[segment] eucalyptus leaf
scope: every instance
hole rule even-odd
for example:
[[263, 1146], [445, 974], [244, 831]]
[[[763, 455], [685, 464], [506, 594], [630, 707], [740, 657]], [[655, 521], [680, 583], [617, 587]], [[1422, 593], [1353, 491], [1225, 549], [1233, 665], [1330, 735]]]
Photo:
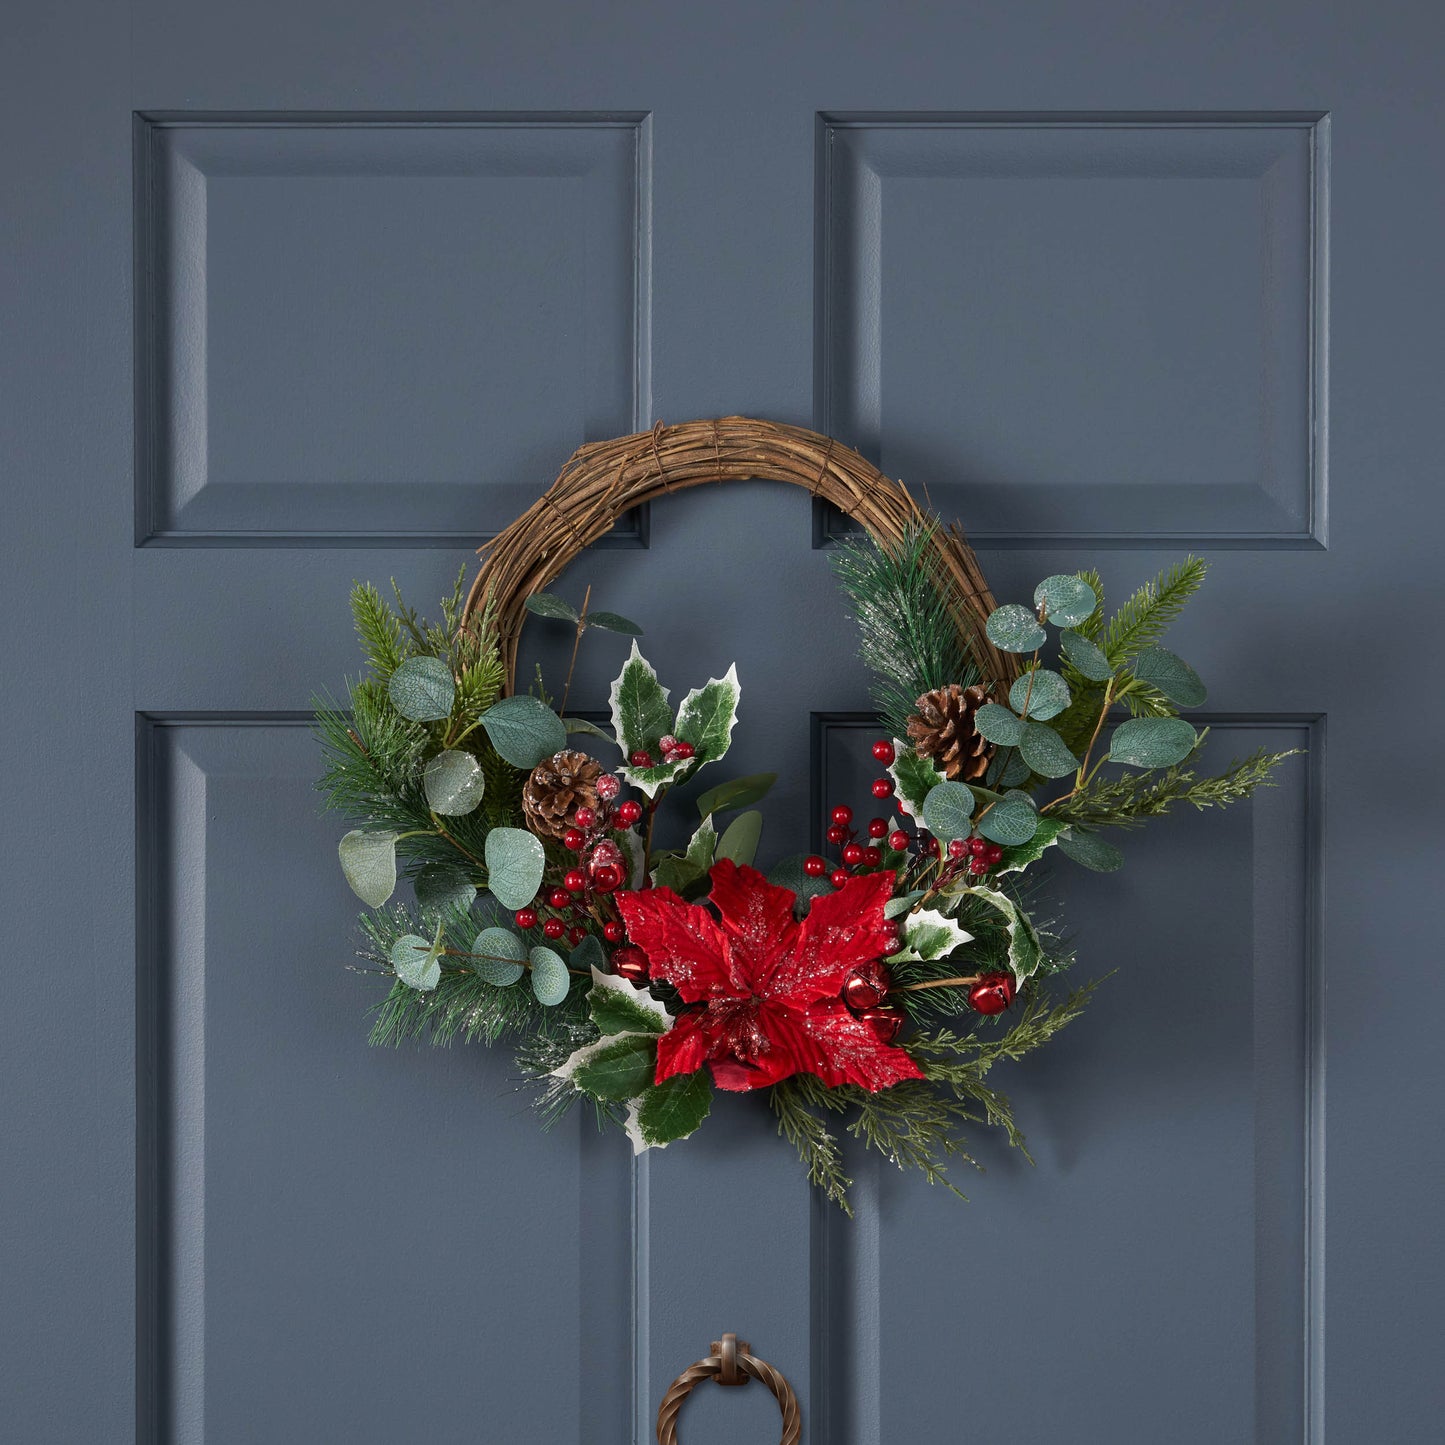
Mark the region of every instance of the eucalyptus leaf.
[[1070, 828], [1059, 836], [1058, 845], [1061, 851], [1075, 862], [1094, 871], [1109, 872], [1118, 870], [1124, 864], [1124, 856], [1118, 848], [1100, 838], [1094, 833], [1080, 831], [1076, 828]]
[[541, 884], [545, 866], [545, 854], [542, 841], [523, 829], [502, 827], [493, 829], [487, 834], [484, 847], [484, 856], [488, 872], [488, 889], [502, 906], [514, 910], [528, 906], [534, 899]]
[[1078, 770], [1079, 762], [1056, 731], [1044, 723], [1030, 721], [1025, 724], [1019, 747], [1020, 754], [1031, 770], [1041, 777], [1054, 778], [1063, 777]]
[[470, 952], [473, 956], [469, 961], [471, 968], [483, 981], [496, 986], [509, 986], [521, 979], [528, 956], [527, 947], [519, 937], [505, 928], [490, 927], [478, 932], [471, 945]]
[[586, 621], [587, 626], [625, 635], [638, 636], [643, 635], [643, 629], [636, 623], [616, 613], [608, 611], [598, 611], [587, 614]]
[[642, 656], [634, 640], [629, 657], [612, 685], [609, 699], [615, 736], [625, 755], [636, 751], [655, 749], [659, 739], [672, 729], [672, 712], [668, 702], [668, 691], [658, 683], [655, 670]]
[[920, 756], [909, 743], [895, 739], [893, 744], [895, 751], [895, 761], [887, 768], [895, 783], [895, 795], [899, 805], [906, 814], [917, 821], [921, 821], [924, 802], [931, 790], [944, 780], [944, 775], [931, 760]]
[[985, 630], [988, 640], [1001, 650], [1014, 653], [1026, 653], [1035, 651], [1046, 641], [1047, 635], [1033, 611], [1020, 604], [1005, 604], [994, 611], [986, 621]]
[[980, 815], [977, 825], [978, 832], [987, 839], [1003, 846], [1020, 846], [1031, 841], [1037, 830], [1039, 820], [1036, 807], [1027, 793], [1012, 791], [1004, 795], [1002, 800]]
[[760, 811], [752, 810], [740, 814], [731, 822], [717, 842], [717, 859], [729, 859], [740, 865], [751, 865], [755, 857], [760, 838], [764, 815]]
[[544, 592], [532, 593], [523, 601], [526, 609], [536, 615], [546, 618], [566, 621], [575, 625], [579, 619], [579, 613], [571, 604], [555, 594]]
[[388, 683], [388, 693], [395, 708], [406, 719], [416, 722], [438, 721], [449, 717], [455, 696], [455, 684], [449, 668], [438, 658], [422, 655], [406, 659], [392, 674]]
[[1070, 689], [1061, 675], [1046, 668], [1036, 668], [1027, 672], [1015, 681], [1010, 690], [1009, 702], [1014, 711], [1033, 720], [1047, 720], [1063, 712], [1072, 701]]
[[968, 837], [972, 828], [972, 818], [975, 802], [973, 793], [965, 784], [946, 780], [934, 787], [927, 796], [923, 808], [923, 824], [943, 843]]
[[568, 965], [571, 970], [584, 972], [591, 971], [595, 973], [603, 969], [606, 963], [606, 956], [600, 940], [593, 934], [588, 934], [573, 948], [568, 957]]
[[476, 759], [469, 753], [454, 748], [437, 753], [427, 764], [424, 773], [424, 788], [429, 808], [435, 813], [445, 816], [459, 816], [472, 812], [480, 802], [484, 793], [484, 776]]
[[389, 958], [397, 978], [408, 986], [419, 991], [428, 991], [436, 987], [441, 975], [441, 968], [438, 956], [441, 948], [441, 931], [431, 942], [415, 934], [406, 934], [396, 940], [390, 949]]
[[394, 831], [375, 831], [356, 829], [344, 835], [338, 844], [338, 856], [346, 880], [357, 896], [371, 908], [379, 908], [388, 901], [395, 889], [397, 878], [395, 849], [398, 833]]
[[1022, 734], [1023, 723], [1009, 708], [990, 701], [975, 712], [974, 723], [979, 733], [988, 741], [1002, 747], [1013, 747], [1017, 745]]
[[1191, 724], [1181, 718], [1132, 718], [1121, 723], [1111, 736], [1109, 757], [1111, 761], [1145, 769], [1168, 767], [1179, 762], [1193, 750], [1197, 740], [1197, 733]]
[[558, 1005], [566, 998], [570, 985], [570, 977], [566, 965], [560, 956], [548, 947], [535, 946], [530, 949], [531, 981], [533, 992], [539, 1003], [549, 1007]]
[[1010, 789], [1024, 782], [1031, 773], [1027, 763], [1017, 751], [1011, 751], [997, 781], [998, 787], [1005, 789]]
[[678, 739], [692, 744], [699, 763], [717, 761], [728, 751], [737, 716], [740, 690], [735, 663], [722, 678], [709, 680], [703, 687], [692, 690], [682, 699], [673, 731]]
[[454, 908], [469, 909], [477, 894], [477, 889], [469, 876], [462, 868], [447, 863], [429, 863], [421, 868], [413, 882], [417, 904], [426, 912], [443, 912]]
[[517, 695], [500, 700], [481, 716], [481, 724], [497, 753], [507, 762], [527, 772], [566, 747], [567, 731], [560, 718], [537, 698], [527, 695]]
[[1098, 682], [1107, 681], [1113, 674], [1114, 669], [1105, 653], [1091, 641], [1075, 631], [1067, 630], [1060, 634], [1060, 643], [1064, 655], [1076, 671], [1087, 680]]
[[1162, 647], [1152, 646], [1141, 651], [1134, 660], [1131, 669], [1136, 677], [1154, 688], [1175, 703], [1184, 707], [1199, 707], [1206, 701], [1207, 691], [1201, 679], [1192, 667], [1172, 652]]
[[700, 816], [705, 818], [714, 813], [747, 806], [759, 801], [767, 794], [775, 782], [778, 774], [770, 772], [740, 777], [720, 784], [700, 794], [695, 802]]
[[1080, 577], [1067, 574], [1057, 574], [1047, 578], [1038, 585], [1034, 593], [1035, 606], [1044, 609], [1046, 620], [1061, 628], [1073, 628], [1086, 621], [1098, 606], [1098, 599], [1094, 589]]
[[624, 1126], [636, 1153], [688, 1137], [700, 1126], [710, 1111], [712, 1087], [707, 1070], [701, 1069], [694, 1073], [673, 1075], [661, 1084], [651, 1086], [630, 1104]]

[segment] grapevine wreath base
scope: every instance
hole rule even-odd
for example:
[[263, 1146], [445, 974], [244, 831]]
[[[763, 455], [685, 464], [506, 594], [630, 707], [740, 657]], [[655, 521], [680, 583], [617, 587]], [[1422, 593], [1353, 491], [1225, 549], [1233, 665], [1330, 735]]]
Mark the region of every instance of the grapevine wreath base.
[[[1090, 989], [1052, 995], [1073, 954], [1038, 911], [1031, 868], [1053, 853], [1104, 872], [1124, 861], [1110, 837], [1184, 802], [1202, 808], [1246, 798], [1284, 756], [1258, 753], [1211, 777], [1197, 770], [1203, 735], [1177, 714], [1205, 701], [1199, 676], [1159, 640], [1206, 573], [1192, 556], [1145, 585], [1108, 618], [1096, 573], [1045, 577], [1028, 602], [996, 605], [968, 543], [852, 450], [812, 431], [734, 416], [665, 428], [580, 448], [545, 495], [489, 545], [469, 593], [459, 584], [435, 623], [360, 583], [350, 599], [368, 670], [317, 712], [327, 802], [357, 822], [338, 846], [343, 872], [365, 904], [366, 965], [391, 983], [375, 1014], [374, 1042], [508, 1040], [547, 1120], [586, 1098], [642, 1151], [689, 1137], [708, 1115], [713, 1092], [762, 1089], [815, 1184], [847, 1209], [838, 1127], [940, 1183], [969, 1123], [998, 1125], [1022, 1148], [1006, 1099], [988, 1081], [993, 1064], [1034, 1050], [1080, 1013]], [[770, 774], [726, 777], [689, 797], [698, 819], [685, 848], [653, 846], [657, 811], [727, 755], [741, 697], [735, 667], [686, 691], [676, 706], [641, 651], [634, 622], [547, 591], [568, 564], [635, 505], [694, 485], [748, 479], [788, 481], [838, 505], [863, 531], [838, 549], [835, 572], [856, 618], [880, 723], [872, 818], [836, 804], [826, 818], [827, 851], [754, 868]], [[573, 631], [572, 663], [584, 636], [611, 633], [633, 638], [610, 695], [611, 732], [566, 715], [571, 668], [556, 706], [542, 678], [518, 693], [515, 673], [519, 633], [529, 614]], [[414, 896], [393, 900], [402, 873]]]

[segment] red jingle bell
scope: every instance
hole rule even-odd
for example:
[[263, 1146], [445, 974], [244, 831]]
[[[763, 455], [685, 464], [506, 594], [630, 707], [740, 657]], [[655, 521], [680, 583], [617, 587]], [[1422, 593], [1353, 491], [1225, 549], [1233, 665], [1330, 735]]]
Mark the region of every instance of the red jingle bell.
[[642, 949], [632, 944], [616, 949], [612, 958], [612, 970], [616, 975], [633, 983], [644, 982], [648, 976], [648, 965], [646, 956]]
[[893, 1043], [904, 1021], [904, 1015], [900, 1010], [887, 1006], [880, 1006], [866, 1010], [859, 1015], [860, 1019], [871, 1026], [881, 1041], [885, 1043]]
[[1015, 984], [1011, 975], [1003, 973], [984, 974], [968, 991], [968, 1003], [975, 1011], [985, 1015], [996, 1015], [1005, 1011], [1013, 1002], [1015, 995]]
[[881, 1004], [888, 991], [890, 980], [887, 971], [876, 965], [870, 965], [852, 971], [847, 975], [843, 987], [842, 996], [848, 1007], [860, 1014]]

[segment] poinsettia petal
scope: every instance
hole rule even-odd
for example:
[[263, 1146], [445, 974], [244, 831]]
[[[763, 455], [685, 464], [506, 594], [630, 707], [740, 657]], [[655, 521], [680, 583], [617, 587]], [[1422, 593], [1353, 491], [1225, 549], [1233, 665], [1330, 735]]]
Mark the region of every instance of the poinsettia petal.
[[730, 969], [727, 943], [710, 913], [700, 905], [688, 903], [667, 887], [614, 894], [630, 940], [647, 954], [651, 975], [674, 985], [685, 1002], [694, 1003], [718, 994], [736, 995], [738, 991]]
[[773, 884], [755, 869], [724, 858], [710, 869], [712, 884], [709, 902], [719, 911], [722, 929], [730, 941], [733, 966], [740, 993], [760, 991], [784, 953], [792, 949], [798, 930], [792, 911], [797, 897], [792, 891]]
[[714, 1083], [718, 1088], [733, 1092], [741, 1092], [768, 1085], [775, 1081], [763, 1077], [757, 1069], [741, 1063], [731, 1057], [712, 1061], [710, 1068]]
[[704, 1065], [716, 1042], [708, 1026], [709, 1018], [706, 1008], [683, 1012], [669, 1030], [658, 1039], [656, 1068], [653, 1082], [659, 1084], [673, 1075], [694, 1073]]
[[894, 890], [894, 874], [888, 871], [851, 877], [841, 889], [815, 898], [786, 955], [780, 959], [765, 989], [769, 996], [800, 1010], [819, 1000], [838, 997], [849, 972], [885, 954], [890, 936], [883, 911]]
[[905, 1049], [881, 1041], [871, 1025], [853, 1015], [839, 998], [812, 1004], [802, 1018], [802, 1027], [816, 1047], [818, 1061], [808, 1070], [819, 1076], [828, 1087], [856, 1084], [870, 1091], [878, 1091], [908, 1079], [924, 1078], [922, 1070]]

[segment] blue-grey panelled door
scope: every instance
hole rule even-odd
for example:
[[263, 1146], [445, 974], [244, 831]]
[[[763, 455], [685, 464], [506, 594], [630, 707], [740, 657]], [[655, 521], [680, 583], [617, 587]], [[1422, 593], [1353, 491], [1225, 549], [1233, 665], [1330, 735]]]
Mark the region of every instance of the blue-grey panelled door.
[[[0, 20], [3, 126], [6, 959], [0, 991], [0, 1437], [25, 1445], [437, 1441], [643, 1445], [664, 1384], [730, 1328], [786, 1371], [805, 1401], [810, 1445], [967, 1441], [1085, 1445], [1407, 1445], [1440, 1438], [1442, 1304], [1438, 878], [1442, 311], [1441, 12], [1414, 0], [1256, 0], [999, 4], [377, 0], [11, 0]], [[371, 1051], [363, 1038], [376, 983], [347, 972], [355, 905], [334, 864], [340, 820], [319, 815], [308, 704], [356, 665], [344, 596], [354, 577], [390, 578], [428, 602], [585, 440], [730, 411], [808, 424], [853, 443], [971, 530], [1000, 597], [1093, 562], [1114, 597], [1192, 549], [1213, 559], [1212, 580], [1175, 642], [1209, 680], [1213, 755], [1309, 748], [1253, 805], [1161, 827], [1116, 876], [1057, 875], [1085, 977], [1112, 974], [1086, 1021], [1007, 1077], [1038, 1166], [981, 1137], [965, 1203], [860, 1156], [853, 1224], [815, 1202], [759, 1099], [724, 1100], [702, 1138], [642, 1162], [576, 1118], [544, 1137], [503, 1059], [475, 1049]], [[797, 490], [753, 485], [687, 494], [634, 519], [562, 584], [645, 623], [649, 656], [682, 688], [738, 663], [737, 772], [780, 769], [762, 853], [807, 846], [814, 798], [854, 801], [866, 784], [867, 688], [828, 566], [837, 524]], [[687, 1407], [687, 1445], [777, 1438], [768, 1396], [707, 1388]], [[574, 703], [599, 707], [619, 650], [604, 640], [583, 657]]]

